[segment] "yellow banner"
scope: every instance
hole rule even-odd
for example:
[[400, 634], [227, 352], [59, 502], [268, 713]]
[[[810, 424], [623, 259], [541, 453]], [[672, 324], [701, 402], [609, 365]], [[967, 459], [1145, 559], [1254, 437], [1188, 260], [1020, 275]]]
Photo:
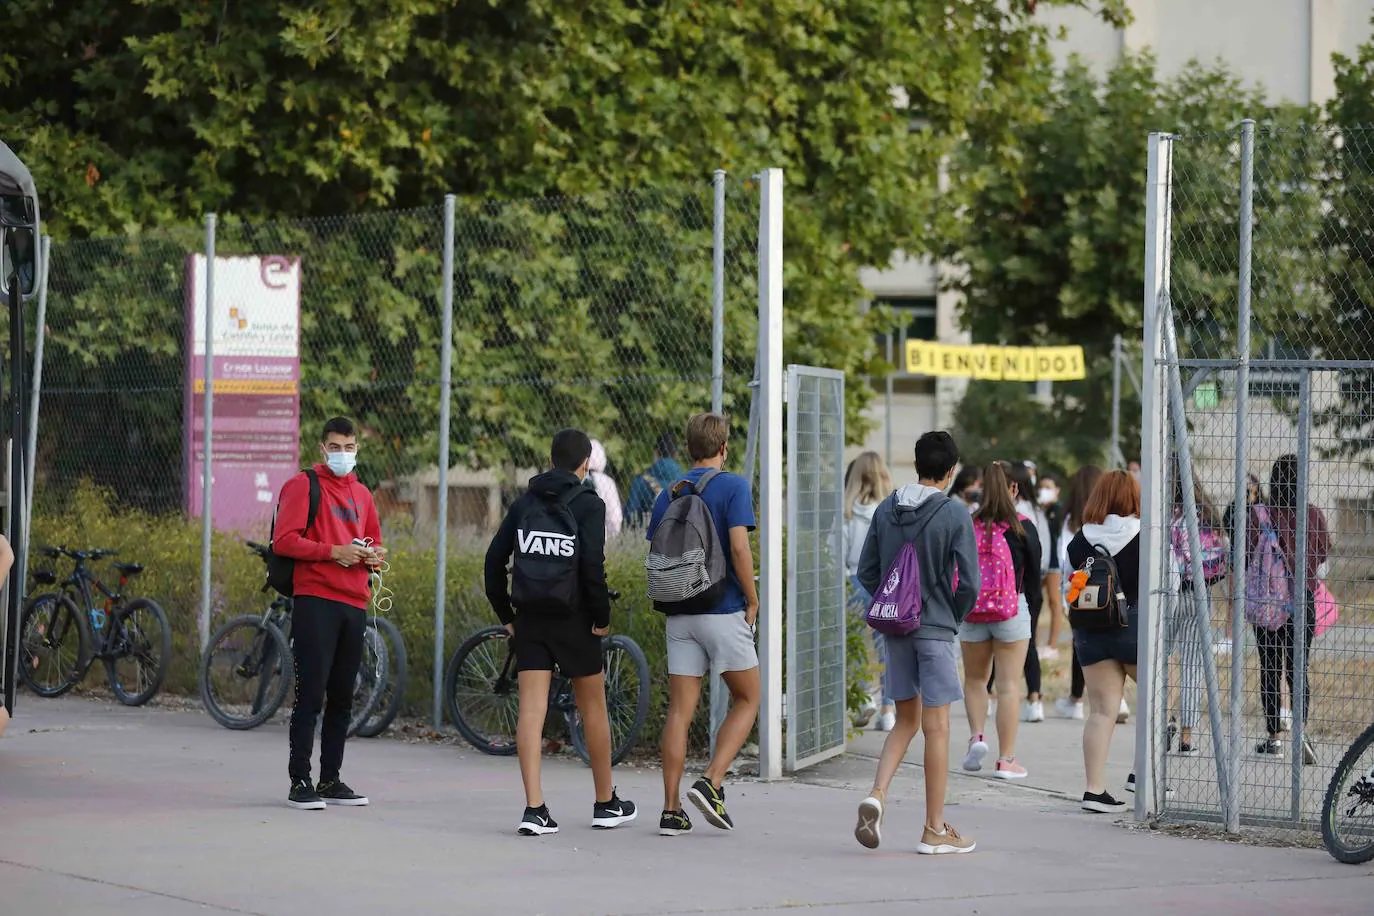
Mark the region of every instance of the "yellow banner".
[[1017, 347], [945, 344], [926, 341], [907, 341], [906, 371], [911, 374], [944, 377], [960, 377], [987, 380], [1016, 381], [1066, 381], [1083, 379], [1086, 375], [1084, 354], [1081, 346], [1044, 347]]
[[[298, 382], [293, 380], [247, 379], [217, 379], [213, 381], [214, 394], [238, 395], [242, 394], [261, 395], [298, 395]], [[196, 378], [193, 382], [193, 393], [199, 395], [204, 393], [205, 383], [203, 378]]]

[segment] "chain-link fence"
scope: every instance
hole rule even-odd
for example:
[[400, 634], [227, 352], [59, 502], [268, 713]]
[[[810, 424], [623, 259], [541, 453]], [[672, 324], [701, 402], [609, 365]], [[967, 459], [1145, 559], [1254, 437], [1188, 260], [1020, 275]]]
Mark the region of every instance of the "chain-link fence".
[[[746, 437], [756, 347], [758, 191], [754, 180], [711, 183], [519, 201], [457, 199], [447, 208], [255, 224], [221, 214], [213, 226], [52, 246], [36, 468], [34, 542], [111, 547], [150, 566], [140, 586], [168, 606], [177, 636], [171, 689], [193, 684], [201, 565], [197, 521], [202, 506], [207, 280], [210, 291], [212, 516], [216, 530], [209, 625], [260, 606], [261, 570], [237, 538], [265, 539], [281, 482], [303, 464], [317, 460], [321, 424], [338, 413], [359, 426], [359, 478], [373, 490], [394, 560], [392, 586], [412, 659], [411, 708], [427, 710], [434, 637], [436, 541], [441, 524], [448, 531], [445, 652], [491, 615], [481, 594], [481, 555], [505, 508], [546, 460], [553, 432], [577, 425], [602, 443], [594, 470], [610, 481], [621, 506], [611, 516], [610, 576], [627, 594], [617, 612], [630, 631], [657, 623], [633, 598], [642, 575], [643, 529], [652, 500], [686, 462], [681, 434], [689, 414], [712, 407], [714, 381], [740, 441]], [[444, 302], [451, 301], [452, 359], [448, 429], [440, 421]], [[445, 233], [453, 240], [451, 275], [445, 285]], [[437, 459], [447, 435], [450, 468], [441, 476]], [[438, 517], [442, 476], [447, 476], [447, 518]]]
[[1328, 781], [1350, 742], [1374, 720], [1374, 290], [1374, 132], [1345, 130], [1257, 131], [1251, 123], [1224, 135], [1160, 137], [1152, 143], [1148, 275], [1160, 291], [1154, 316], [1147, 309], [1146, 352], [1156, 354], [1146, 392], [1144, 537], [1152, 571], [1143, 676], [1152, 700], [1140, 726], [1151, 780], [1146, 808], [1169, 818], [1275, 829], [1316, 830]]

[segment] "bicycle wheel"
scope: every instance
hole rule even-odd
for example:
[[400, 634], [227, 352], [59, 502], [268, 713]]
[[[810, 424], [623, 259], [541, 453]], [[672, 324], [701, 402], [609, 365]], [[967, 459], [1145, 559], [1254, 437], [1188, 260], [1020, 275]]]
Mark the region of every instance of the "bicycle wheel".
[[386, 641], [387, 657], [387, 677], [375, 710], [356, 732], [359, 737], [375, 737], [387, 729], [398, 713], [404, 697], [408, 668], [408, 660], [401, 633], [388, 619], [378, 617], [371, 620], [369, 626], [374, 624]]
[[389, 662], [386, 641], [376, 628], [368, 626], [364, 629], [363, 655], [355, 681], [352, 708], [347, 736], [353, 737], [378, 706], [388, 675]]
[[450, 663], [445, 685], [445, 698], [449, 718], [465, 739], [482, 753], [507, 757], [516, 753], [516, 733], [519, 711], [518, 681], [513, 652], [506, 628], [494, 626], [475, 632], [460, 647]]
[[1360, 864], [1374, 860], [1374, 726], [1370, 726], [1351, 746], [1338, 765], [1325, 794], [1322, 818], [1322, 831], [1325, 847], [1334, 858], [1346, 864]]
[[[649, 667], [646, 656], [637, 644], [627, 636], [615, 635], [603, 640], [604, 669], [608, 716], [610, 725], [613, 764], [619, 763], [637, 743], [647, 715], [650, 697]], [[585, 762], [590, 762], [580, 715], [570, 713], [569, 731], [573, 748]]]
[[85, 621], [74, 602], [64, 594], [53, 592], [35, 595], [25, 605], [20, 624], [19, 671], [26, 686], [41, 697], [56, 697], [64, 694], [83, 679], [90, 654], [91, 639]]
[[275, 626], [265, 623], [260, 616], [246, 615], [229, 620], [211, 638], [201, 661], [200, 680], [201, 697], [208, 712], [220, 725], [233, 730], [245, 730], [257, 727], [270, 719], [282, 704], [293, 678], [293, 662], [286, 639]]
[[119, 702], [128, 706], [142, 706], [155, 695], [165, 678], [171, 655], [171, 629], [165, 613], [157, 603], [143, 597], [129, 602], [115, 614], [111, 624], [115, 628], [110, 657], [104, 659], [109, 684]]

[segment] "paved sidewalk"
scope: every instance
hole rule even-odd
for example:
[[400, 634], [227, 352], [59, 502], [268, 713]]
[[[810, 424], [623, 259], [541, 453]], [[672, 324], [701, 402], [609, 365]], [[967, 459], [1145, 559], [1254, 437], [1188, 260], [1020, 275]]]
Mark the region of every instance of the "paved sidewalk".
[[872, 760], [850, 755], [823, 765], [807, 777], [817, 783], [733, 784], [728, 795], [739, 830], [727, 835], [700, 822], [693, 836], [672, 839], [656, 836], [660, 780], [655, 770], [619, 770], [620, 793], [643, 806], [640, 822], [608, 833], [590, 830], [590, 774], [577, 761], [547, 760], [544, 783], [562, 834], [539, 839], [517, 837], [513, 828], [523, 808], [515, 760], [485, 757], [465, 748], [379, 740], [350, 742], [345, 777], [375, 800], [372, 808], [298, 812], [283, 807], [286, 735], [280, 724], [241, 734], [221, 729], [200, 713], [126, 709], [80, 700], [38, 701], [25, 696], [8, 736], [0, 741], [0, 913], [166, 916], [189, 914], [559, 914], [773, 913], [806, 907], [826, 914], [1033, 914], [1162, 912], [1368, 914], [1372, 869], [1340, 866], [1320, 851], [1259, 848], [1165, 837], [1089, 817], [1049, 792], [964, 777], [954, 779], [949, 819], [981, 844], [972, 856], [931, 858], [914, 856], [921, 816], [919, 767], [903, 768], [894, 791], [882, 850], [867, 852], [852, 840], [855, 805], [872, 774]]

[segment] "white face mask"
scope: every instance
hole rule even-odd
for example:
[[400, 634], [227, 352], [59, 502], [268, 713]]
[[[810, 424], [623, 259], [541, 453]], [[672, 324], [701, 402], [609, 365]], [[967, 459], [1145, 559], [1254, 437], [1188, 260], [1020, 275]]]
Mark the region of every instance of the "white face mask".
[[356, 453], [350, 452], [327, 452], [326, 460], [331, 472], [340, 477], [347, 475], [353, 471], [356, 465], [357, 457]]
[[1038, 498], [1040, 506], [1048, 506], [1053, 504], [1056, 500], [1058, 495], [1057, 492], [1049, 488], [1041, 488], [1038, 492]]

